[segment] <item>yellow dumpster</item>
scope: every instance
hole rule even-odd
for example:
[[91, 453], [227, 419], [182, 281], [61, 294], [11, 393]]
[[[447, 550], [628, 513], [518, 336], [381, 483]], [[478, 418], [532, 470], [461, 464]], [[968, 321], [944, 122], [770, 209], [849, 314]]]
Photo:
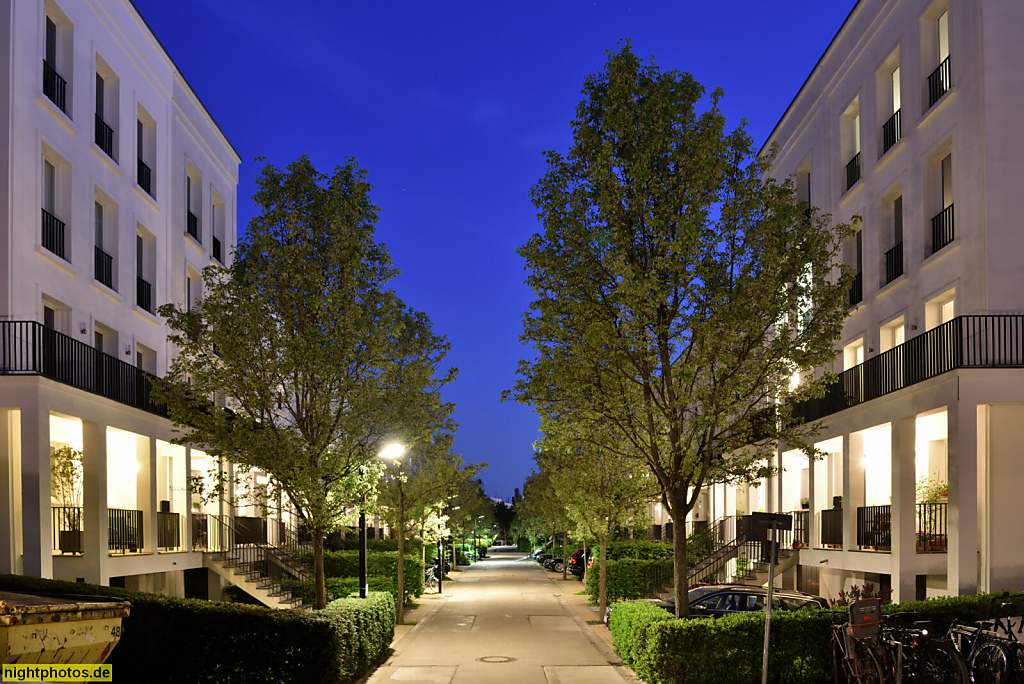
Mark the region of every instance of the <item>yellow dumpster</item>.
[[51, 596], [14, 593], [0, 591], [0, 662], [10, 664], [99, 664], [104, 662], [120, 639], [123, 619], [129, 615], [130, 603], [118, 599], [88, 596]]

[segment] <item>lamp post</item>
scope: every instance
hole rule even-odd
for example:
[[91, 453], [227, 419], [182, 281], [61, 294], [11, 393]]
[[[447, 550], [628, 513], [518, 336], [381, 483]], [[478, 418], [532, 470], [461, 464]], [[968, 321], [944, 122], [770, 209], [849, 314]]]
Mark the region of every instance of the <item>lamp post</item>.
[[[365, 493], [362, 498], [359, 521], [359, 570], [360, 598], [366, 598], [368, 593], [367, 540], [365, 509]], [[380, 458], [397, 460], [405, 453], [405, 446], [396, 442], [387, 444], [378, 454]], [[399, 575], [397, 579], [399, 590], [399, 604], [403, 600], [401, 595], [402, 585], [402, 557], [400, 548], [399, 561]], [[400, 541], [405, 531], [400, 530]], [[397, 614], [401, 614], [400, 607]]]

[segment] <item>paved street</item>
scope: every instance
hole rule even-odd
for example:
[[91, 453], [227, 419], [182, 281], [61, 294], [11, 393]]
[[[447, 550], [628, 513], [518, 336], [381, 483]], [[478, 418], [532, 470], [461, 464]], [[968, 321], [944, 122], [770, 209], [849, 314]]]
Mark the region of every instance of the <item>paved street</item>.
[[581, 583], [554, 581], [533, 561], [517, 561], [523, 554], [498, 554], [456, 575], [457, 581], [445, 583], [443, 597], [425, 596], [412, 616], [424, 615], [409, 632], [399, 631], [393, 654], [369, 679], [370, 684], [396, 681], [441, 684], [505, 684], [617, 684], [635, 680], [620, 662], [600, 633], [605, 627], [588, 625], [585, 617], [593, 619], [594, 612], [582, 607], [585, 597], [571, 595], [582, 588]]

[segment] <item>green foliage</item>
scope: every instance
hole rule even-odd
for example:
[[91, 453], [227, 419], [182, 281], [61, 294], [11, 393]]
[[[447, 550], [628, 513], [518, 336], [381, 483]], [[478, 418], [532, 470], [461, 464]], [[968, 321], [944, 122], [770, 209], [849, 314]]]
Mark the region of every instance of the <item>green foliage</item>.
[[[609, 603], [619, 600], [629, 600], [649, 597], [656, 593], [672, 576], [673, 560], [669, 558], [651, 560], [647, 559], [641, 560], [624, 558], [616, 561], [608, 561], [606, 580], [607, 599]], [[599, 579], [600, 561], [596, 560], [586, 574], [586, 589], [591, 598], [591, 603], [597, 604], [599, 595]]]
[[523, 552], [527, 552], [531, 550], [530, 540], [525, 537], [521, 536], [516, 539], [517, 547], [518, 551]]
[[[359, 542], [358, 538], [349, 538], [343, 540], [332, 535], [325, 539], [325, 550], [336, 551], [358, 551], [359, 546]], [[375, 552], [386, 551], [397, 552], [398, 543], [397, 539], [367, 539], [367, 551]]]
[[[82, 487], [83, 470], [82, 463], [82, 452], [74, 449], [68, 445], [54, 449], [50, 456], [51, 482], [52, 495], [64, 506], [81, 507], [83, 494]], [[81, 520], [76, 516], [69, 516], [67, 521], [76, 526]]]
[[[370, 582], [371, 589], [396, 593], [398, 553], [390, 551], [378, 551], [367, 554], [367, 566], [368, 582], [370, 577], [378, 577], [379, 587]], [[359, 572], [358, 551], [324, 551], [324, 569], [326, 578], [358, 578]], [[406, 554], [404, 560], [404, 591], [406, 604], [423, 593], [424, 568], [418, 556]], [[312, 560], [312, 551], [306, 551], [299, 555], [299, 559], [309, 564]]]
[[326, 611], [300, 612], [237, 604], [178, 598], [105, 586], [0, 574], [0, 590], [56, 596], [65, 594], [114, 597], [132, 602], [129, 616], [122, 621], [123, 635], [108, 659], [119, 681], [148, 682], [155, 684], [276, 684], [280, 682], [300, 682], [314, 684], [347, 684], [359, 678], [387, 649], [393, 637], [394, 605], [390, 595], [376, 593], [366, 600], [347, 600]]
[[666, 558], [672, 559], [673, 549], [670, 543], [642, 540], [631, 540], [629, 541], [609, 542], [607, 546], [608, 560], [630, 559], [639, 560], [653, 560]]
[[[734, 614], [716, 618], [677, 619], [651, 603], [635, 602], [614, 605], [609, 621], [616, 651], [641, 679], [652, 684], [720, 684], [725, 681], [741, 684], [755, 684], [760, 681], [765, 616], [763, 612]], [[814, 613], [810, 611], [773, 612], [768, 681], [778, 683], [831, 681], [831, 624], [847, 621], [846, 609]], [[931, 620], [941, 634], [954, 620], [969, 623], [999, 615], [1019, 615], [1024, 612], [1024, 594], [1008, 596], [992, 595], [948, 597], [884, 605], [883, 614], [915, 612], [914, 620]]]

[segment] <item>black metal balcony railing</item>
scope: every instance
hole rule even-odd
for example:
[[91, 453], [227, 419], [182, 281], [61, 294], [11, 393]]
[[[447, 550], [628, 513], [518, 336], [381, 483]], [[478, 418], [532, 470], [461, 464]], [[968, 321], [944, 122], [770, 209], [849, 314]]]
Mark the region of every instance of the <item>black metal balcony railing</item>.
[[49, 251], [61, 258], [66, 260], [65, 253], [65, 223], [49, 213], [46, 209], [42, 209], [42, 246]]
[[157, 513], [157, 546], [161, 549], [177, 549], [181, 548], [181, 519], [180, 514], [171, 512], [164, 512], [162, 511]]
[[108, 508], [108, 551], [124, 553], [134, 553], [141, 552], [144, 548], [143, 511], [138, 510]]
[[152, 197], [153, 195], [151, 183], [151, 177], [152, 173], [150, 168], [140, 157], [137, 161], [137, 183], [144, 191]]
[[918, 553], [941, 553], [947, 551], [947, 519], [948, 503], [917, 503], [916, 508], [917, 528], [916, 549]]
[[843, 542], [843, 509], [840, 508], [836, 509], [829, 509], [821, 511], [820, 518], [821, 527], [820, 534], [820, 542], [823, 547], [835, 547], [842, 548]]
[[932, 235], [932, 253], [936, 253], [944, 247], [953, 241], [955, 235], [954, 228], [954, 213], [953, 204], [950, 204], [931, 219]]
[[892, 115], [883, 125], [882, 129], [883, 147], [883, 153], [892, 148], [901, 139], [901, 110], [897, 109]]
[[153, 313], [152, 284], [141, 277], [137, 277], [136, 305], [148, 312]]
[[54, 67], [44, 60], [43, 65], [43, 89], [44, 95], [54, 103], [62, 112], [67, 113], [66, 104], [66, 80], [58, 73]]
[[793, 415], [809, 422], [844, 410], [956, 369], [965, 368], [1024, 368], [1024, 314], [1003, 315], [973, 315], [957, 317], [839, 374], [836, 382], [829, 386], [823, 397], [798, 403], [794, 407]]
[[793, 526], [792, 537], [794, 544], [798, 543], [804, 547], [809, 546], [810, 539], [809, 532], [810, 510], [792, 511], [793, 521]]
[[861, 178], [860, 157], [860, 151], [846, 164], [846, 190], [848, 190]]
[[187, 233], [198, 242], [201, 242], [199, 231], [198, 217], [189, 210], [187, 213]]
[[152, 402], [151, 393], [154, 377], [132, 365], [34, 321], [0, 321], [0, 375], [40, 375], [70, 386], [99, 395], [166, 418], [166, 406]]
[[83, 543], [82, 538], [83, 524], [82, 507], [62, 506], [51, 506], [52, 549], [63, 554], [83, 554]]
[[113, 150], [113, 129], [97, 114], [95, 117], [95, 142], [105, 153], [109, 158], [114, 159]]
[[928, 77], [929, 108], [933, 106], [949, 89], [951, 85], [951, 79], [950, 58], [948, 55]]
[[214, 236], [212, 240], [212, 252], [213, 258], [219, 262], [223, 263], [222, 254], [222, 245], [221, 241], [218, 237]]
[[858, 270], [855, 275], [854, 280], [848, 291], [848, 303], [850, 307], [856, 306], [858, 304], [863, 300], [863, 272]]
[[901, 241], [885, 253], [886, 284], [890, 283], [902, 275], [904, 271], [903, 248], [903, 242]]
[[857, 545], [863, 549], [868, 548], [887, 551], [891, 549], [891, 505], [885, 505], [878, 506], [857, 507]]
[[94, 246], [94, 278], [108, 288], [112, 288], [113, 261], [113, 257], [105, 252], [100, 246]]
[[234, 521], [235, 540], [237, 544], [266, 544], [268, 539], [267, 521], [261, 517], [257, 517], [235, 516]]

